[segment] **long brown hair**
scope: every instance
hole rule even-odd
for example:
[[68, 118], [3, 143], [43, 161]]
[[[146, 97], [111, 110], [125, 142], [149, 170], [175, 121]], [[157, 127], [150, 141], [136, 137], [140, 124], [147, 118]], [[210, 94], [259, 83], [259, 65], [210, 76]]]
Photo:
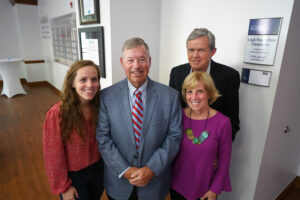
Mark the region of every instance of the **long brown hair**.
[[[79, 136], [84, 140], [86, 136], [83, 130], [83, 126], [84, 118], [82, 114], [79, 109], [80, 100], [76, 91], [73, 87], [73, 83], [76, 76], [78, 70], [83, 67], [90, 66], [94, 67], [97, 71], [98, 81], [100, 81], [100, 71], [97, 65], [93, 62], [89, 60], [81, 60], [72, 64], [66, 75], [63, 86], [62, 92], [60, 96], [61, 103], [60, 108], [60, 126], [62, 138], [64, 142], [68, 141], [73, 130], [75, 129]], [[91, 100], [92, 112], [92, 118], [91, 122], [94, 130], [96, 127], [98, 119], [99, 100], [100, 82], [99, 84], [99, 90], [96, 94], [93, 100]]]

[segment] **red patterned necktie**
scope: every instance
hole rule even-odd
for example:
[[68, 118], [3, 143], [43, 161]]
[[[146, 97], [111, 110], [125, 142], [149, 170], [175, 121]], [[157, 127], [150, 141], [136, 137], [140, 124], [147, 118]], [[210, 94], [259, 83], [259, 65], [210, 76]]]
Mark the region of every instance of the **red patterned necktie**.
[[139, 146], [140, 138], [142, 129], [143, 117], [143, 104], [141, 96], [143, 94], [137, 88], [134, 93], [134, 103], [132, 107], [132, 119], [134, 131], [136, 143], [136, 147], [138, 150]]

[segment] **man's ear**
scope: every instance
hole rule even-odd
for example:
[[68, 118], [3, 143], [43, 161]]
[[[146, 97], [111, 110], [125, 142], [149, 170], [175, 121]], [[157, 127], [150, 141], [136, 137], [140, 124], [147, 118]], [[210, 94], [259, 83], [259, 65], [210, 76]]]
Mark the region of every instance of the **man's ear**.
[[120, 57], [120, 62], [123, 66], [123, 57]]
[[211, 56], [212, 58], [215, 54], [217, 50], [217, 48], [214, 48], [211, 52]]

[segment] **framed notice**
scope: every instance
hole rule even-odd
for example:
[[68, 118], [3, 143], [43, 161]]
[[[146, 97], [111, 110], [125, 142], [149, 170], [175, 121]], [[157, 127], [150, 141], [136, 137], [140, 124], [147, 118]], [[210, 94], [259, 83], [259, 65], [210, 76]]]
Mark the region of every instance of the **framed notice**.
[[78, 0], [79, 14], [80, 22], [81, 26], [83, 24], [100, 23], [99, 5], [99, 0]]
[[275, 58], [278, 41], [282, 18], [264, 18], [260, 19], [250, 19], [247, 42], [245, 51], [244, 60], [245, 63], [248, 63], [264, 65], [274, 65]]
[[100, 27], [96, 27], [82, 28], [78, 29], [79, 36], [80, 52], [81, 59], [87, 60], [91, 60], [100, 67], [101, 77], [106, 77], [105, 63], [104, 42], [104, 38], [103, 27], [98, 26]]
[[242, 83], [246, 83], [248, 84], [261, 86], [268, 87], [270, 86], [270, 84], [272, 72], [270, 71], [255, 70], [253, 69], [243, 68], [242, 70], [242, 74], [241, 81]]

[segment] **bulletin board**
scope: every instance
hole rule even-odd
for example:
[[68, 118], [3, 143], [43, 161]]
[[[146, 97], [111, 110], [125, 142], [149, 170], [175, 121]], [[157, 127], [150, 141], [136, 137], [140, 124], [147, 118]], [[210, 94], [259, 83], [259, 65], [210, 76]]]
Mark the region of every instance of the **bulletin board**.
[[78, 43], [77, 34], [76, 17], [75, 12], [69, 14], [53, 18], [50, 20], [52, 41], [54, 54], [54, 61], [62, 63], [66, 65], [70, 65], [72, 64], [79, 59], [78, 52], [78, 48], [77, 41]]

